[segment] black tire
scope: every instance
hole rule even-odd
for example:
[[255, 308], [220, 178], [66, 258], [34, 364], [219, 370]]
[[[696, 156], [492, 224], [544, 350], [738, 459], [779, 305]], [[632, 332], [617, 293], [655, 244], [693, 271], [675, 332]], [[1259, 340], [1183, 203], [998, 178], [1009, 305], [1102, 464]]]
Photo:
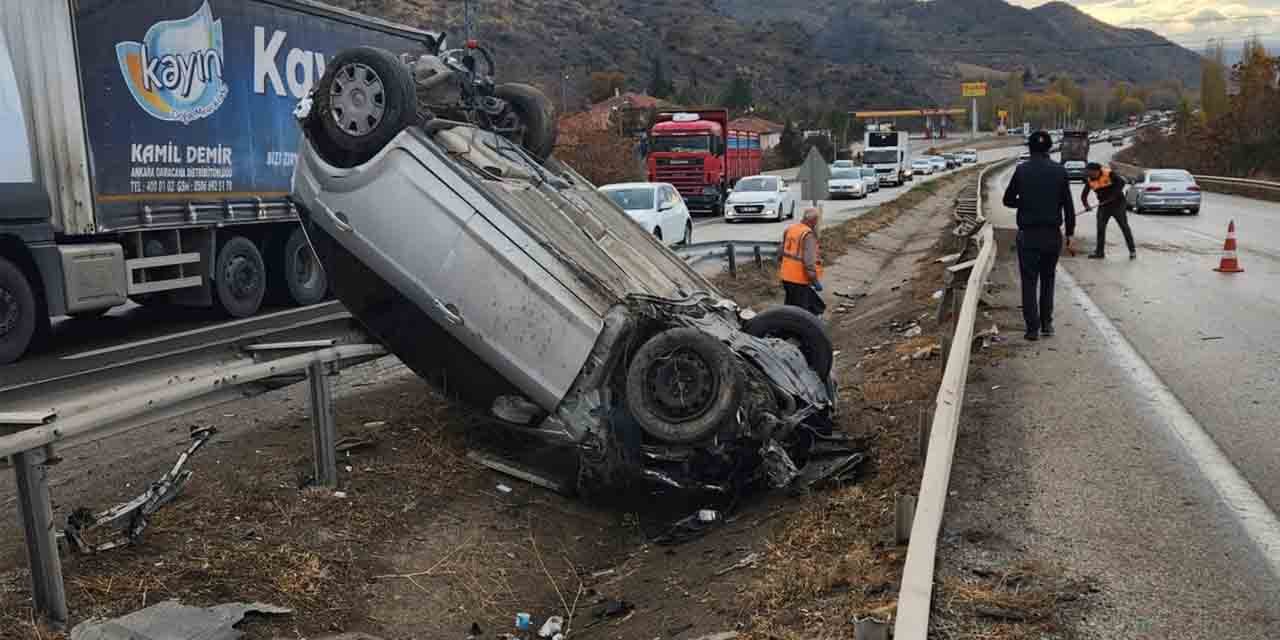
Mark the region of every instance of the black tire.
[[776, 217], [776, 221], [779, 222], [784, 221], [786, 218], [783, 212], [783, 206], [780, 202], [777, 212]]
[[659, 227], [655, 227], [653, 231], [654, 237], [658, 240], [660, 244], [663, 242], [663, 238], [661, 230]]
[[1200, 213], [1200, 208], [1196, 207], [1198, 208], [1192, 208], [1190, 211], [1190, 215], [1194, 216], [1198, 216]]
[[551, 156], [558, 136], [558, 121], [556, 117], [554, 104], [542, 91], [530, 85], [519, 83], [506, 83], [497, 86], [494, 91], [496, 97], [508, 102], [523, 126], [523, 133], [512, 141], [522, 146], [541, 163]]
[[[395, 55], [383, 49], [362, 46], [342, 51], [331, 61], [316, 87], [313, 104], [306, 128], [309, 137], [322, 157], [328, 162], [338, 167], [353, 167], [368, 161], [402, 130], [418, 120], [416, 92], [410, 71]], [[364, 87], [350, 86], [362, 82]]]
[[812, 369], [825, 381], [829, 379], [834, 357], [833, 345], [821, 320], [806, 310], [793, 306], [777, 306], [763, 311], [748, 321], [744, 329], [750, 335], [762, 338], [777, 338], [793, 342], [798, 346]]
[[687, 221], [686, 224], [685, 233], [682, 242], [682, 246], [688, 246], [692, 244], [693, 238], [693, 226], [691, 221]]
[[18, 266], [6, 259], [0, 257], [0, 365], [14, 362], [21, 358], [30, 347], [36, 335], [40, 322], [39, 316], [44, 312], [37, 303], [37, 298], [24, 273]]
[[257, 246], [247, 238], [237, 235], [230, 238], [219, 250], [215, 266], [214, 299], [215, 306], [229, 317], [242, 318], [254, 315], [260, 308], [266, 291], [267, 275], [264, 259]]
[[328, 294], [329, 283], [322, 266], [316, 257], [303, 231], [300, 226], [293, 229], [281, 247], [271, 270], [272, 280], [271, 286], [282, 294], [284, 299], [297, 306], [307, 306], [321, 302]]
[[791, 205], [790, 210], [788, 215], [788, 219], [790, 220], [795, 218], [796, 203], [793, 201]]
[[713, 435], [720, 426], [735, 416], [742, 398], [745, 382], [741, 366], [730, 349], [711, 335], [694, 328], [678, 328], [661, 332], [643, 344], [636, 352], [628, 368], [625, 395], [630, 412], [642, 429], [651, 436], [667, 443], [684, 444], [695, 442]]

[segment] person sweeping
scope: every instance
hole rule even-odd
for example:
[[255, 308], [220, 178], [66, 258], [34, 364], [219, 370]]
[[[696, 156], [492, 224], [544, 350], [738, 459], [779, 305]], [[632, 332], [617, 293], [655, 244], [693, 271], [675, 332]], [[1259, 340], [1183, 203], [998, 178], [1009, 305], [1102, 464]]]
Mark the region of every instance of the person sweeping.
[[1106, 235], [1108, 222], [1114, 217], [1122, 232], [1128, 248], [1130, 260], [1136, 259], [1136, 246], [1127, 216], [1124, 188], [1126, 183], [1124, 179], [1107, 167], [1093, 161], [1086, 166], [1087, 180], [1081, 195], [1081, 201], [1086, 211], [1096, 208], [1089, 204], [1089, 195], [1092, 191], [1097, 194], [1097, 216], [1096, 249], [1088, 258], [1105, 259]]

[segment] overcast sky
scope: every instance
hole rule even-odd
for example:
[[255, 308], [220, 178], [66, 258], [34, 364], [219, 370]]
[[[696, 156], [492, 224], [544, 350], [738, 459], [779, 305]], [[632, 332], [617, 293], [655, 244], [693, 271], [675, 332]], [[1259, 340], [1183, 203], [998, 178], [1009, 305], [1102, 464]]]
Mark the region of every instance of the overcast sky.
[[[1203, 49], [1207, 40], [1214, 38], [1224, 38], [1228, 47], [1235, 48], [1247, 37], [1256, 34], [1269, 44], [1280, 42], [1280, 0], [1065, 0], [1069, 3], [1101, 20], [1118, 26], [1146, 28], [1192, 49]], [[1009, 0], [1014, 4], [1031, 7], [1043, 4], [1049, 0]]]

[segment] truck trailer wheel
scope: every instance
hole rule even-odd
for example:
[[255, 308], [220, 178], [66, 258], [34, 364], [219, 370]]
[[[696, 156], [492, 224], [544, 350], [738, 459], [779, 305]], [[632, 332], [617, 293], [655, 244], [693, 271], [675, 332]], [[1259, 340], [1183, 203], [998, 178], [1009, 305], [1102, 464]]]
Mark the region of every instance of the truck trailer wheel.
[[215, 305], [230, 317], [242, 318], [254, 315], [260, 308], [266, 289], [266, 272], [264, 260], [256, 245], [246, 237], [237, 235], [230, 238], [219, 250], [215, 270]]
[[274, 276], [272, 286], [283, 295], [288, 301], [298, 306], [306, 306], [318, 303], [326, 297], [329, 285], [326, 274], [316, 257], [303, 231], [300, 226], [291, 231], [284, 243], [278, 247], [280, 252], [271, 271]]
[[39, 322], [37, 316], [40, 312], [36, 302], [36, 297], [23, 271], [10, 261], [0, 257], [0, 364], [6, 364], [17, 361], [28, 349], [35, 335]]
[[385, 50], [372, 47], [357, 47], [340, 52], [331, 62], [316, 87], [312, 109], [307, 122], [307, 133], [325, 160], [338, 167], [353, 167], [368, 161], [406, 127], [418, 119], [416, 92], [410, 71], [397, 57]]
[[513, 136], [512, 140], [523, 147], [540, 162], [545, 161], [552, 153], [558, 134], [558, 125], [553, 104], [549, 98], [535, 87], [520, 83], [506, 83], [497, 86], [494, 91], [495, 96], [509, 103], [514, 116], [518, 119], [518, 134]]
[[628, 368], [625, 395], [630, 412], [642, 429], [651, 436], [666, 443], [681, 444], [696, 442], [710, 436], [737, 413], [745, 384], [741, 366], [730, 349], [713, 336], [694, 328], [677, 328], [661, 332], [643, 344], [636, 352]]

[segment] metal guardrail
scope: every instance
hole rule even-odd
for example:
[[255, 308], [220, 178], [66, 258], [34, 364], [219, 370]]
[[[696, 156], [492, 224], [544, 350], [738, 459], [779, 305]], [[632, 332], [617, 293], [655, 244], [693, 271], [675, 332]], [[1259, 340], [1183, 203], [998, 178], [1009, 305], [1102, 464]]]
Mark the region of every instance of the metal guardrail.
[[18, 508], [28, 553], [35, 610], [55, 626], [65, 625], [68, 614], [48, 482], [48, 467], [58, 460], [53, 448], [74, 441], [105, 438], [164, 419], [267, 392], [309, 380], [317, 485], [336, 486], [336, 427], [328, 378], [343, 367], [380, 358], [387, 353], [381, 345], [370, 344], [345, 313], [259, 335], [254, 343], [219, 343], [134, 361], [105, 377], [99, 369], [61, 379], [43, 389], [22, 389], [22, 400], [9, 393], [0, 417], [0, 458], [9, 457], [15, 470]]
[[746, 241], [732, 240], [695, 243], [679, 246], [673, 249], [676, 254], [683, 258], [692, 266], [709, 261], [721, 261], [726, 264], [730, 273], [736, 276], [738, 261], [747, 260], [762, 268], [764, 260], [777, 260], [780, 243], [772, 241]]
[[[1244, 189], [1255, 189], [1272, 194], [1280, 195], [1280, 182], [1219, 176], [1201, 175], [1193, 174], [1193, 178], [1202, 185], [1234, 187]], [[1112, 161], [1111, 165], [1127, 177], [1135, 177], [1140, 175], [1146, 168], [1126, 163]]]
[[982, 219], [982, 200], [984, 181], [989, 171], [1010, 162], [1006, 160], [989, 165], [978, 176], [974, 207], [981, 226], [978, 236], [981, 247], [976, 258], [969, 265], [969, 275], [937, 398], [929, 437], [921, 488], [911, 520], [910, 537], [900, 590], [893, 637], [898, 640], [925, 640], [928, 634], [937, 545], [945, 504], [967, 377], [978, 304], [984, 284], [994, 265], [997, 251], [993, 227]]

